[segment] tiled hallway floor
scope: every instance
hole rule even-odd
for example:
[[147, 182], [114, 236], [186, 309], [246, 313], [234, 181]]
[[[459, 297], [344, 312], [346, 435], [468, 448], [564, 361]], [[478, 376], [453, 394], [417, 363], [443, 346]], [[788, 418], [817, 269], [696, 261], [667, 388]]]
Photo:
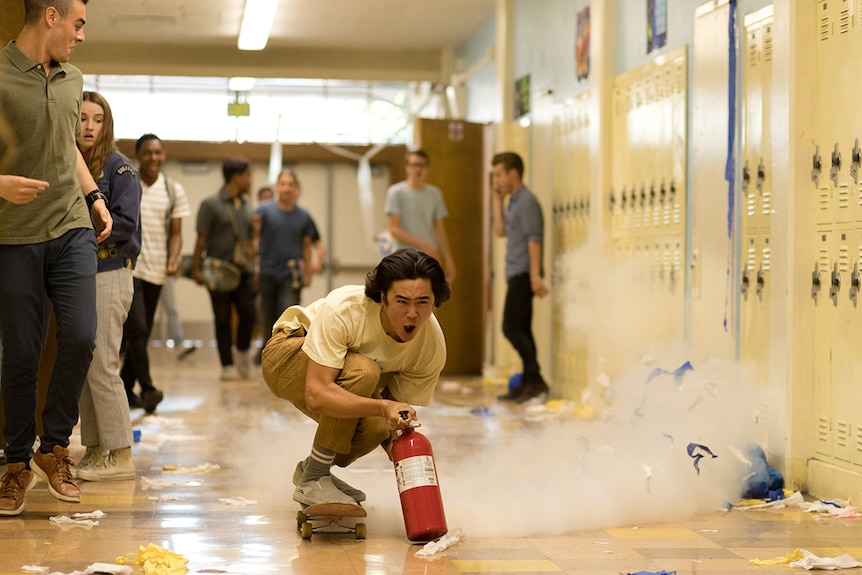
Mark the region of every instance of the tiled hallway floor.
[[[29, 494], [21, 517], [0, 519], [0, 575], [21, 573], [24, 566], [45, 566], [45, 573], [82, 571], [93, 562], [110, 562], [152, 542], [188, 559], [188, 573], [344, 575], [354, 574], [565, 573], [581, 575], [606, 575], [642, 571], [736, 574], [804, 572], [784, 565], [754, 566], [748, 560], [781, 557], [799, 547], [830, 558], [847, 552], [862, 560], [862, 519], [837, 519], [794, 510], [722, 511], [719, 505], [693, 505], [682, 488], [677, 495], [664, 493], [660, 468], [653, 471], [652, 488], [640, 478], [620, 485], [612, 498], [602, 494], [602, 484], [612, 483], [615, 475], [602, 466], [593, 475], [564, 462], [590, 440], [554, 419], [542, 420], [542, 411], [500, 405], [492, 399], [503, 390], [477, 380], [442, 381], [433, 405], [420, 411], [423, 430], [432, 440], [451, 534], [461, 529], [463, 540], [431, 559], [416, 556], [421, 546], [406, 541], [394, 475], [382, 450], [337, 473], [368, 493], [368, 539], [360, 542], [348, 535], [316, 536], [305, 542], [298, 535], [291, 477], [296, 462], [308, 453], [313, 427], [287, 403], [272, 396], [261, 380], [225, 383], [218, 381], [219, 368], [214, 349], [200, 349], [181, 362], [173, 350], [153, 350], [153, 375], [167, 397], [155, 416], [145, 417], [140, 409], [132, 412], [134, 426], [142, 435], [133, 450], [139, 479], [112, 483], [81, 483], [85, 496], [78, 506], [53, 500], [41, 482]], [[48, 518], [98, 510], [106, 514], [95, 527], [63, 530]], [[534, 438], [536, 451], [552, 437], [562, 438], [545, 470], [529, 458], [529, 441], [508, 443], [511, 438]], [[71, 448], [76, 461], [84, 452], [76, 435]], [[707, 475], [710, 462], [703, 460], [701, 468]]]

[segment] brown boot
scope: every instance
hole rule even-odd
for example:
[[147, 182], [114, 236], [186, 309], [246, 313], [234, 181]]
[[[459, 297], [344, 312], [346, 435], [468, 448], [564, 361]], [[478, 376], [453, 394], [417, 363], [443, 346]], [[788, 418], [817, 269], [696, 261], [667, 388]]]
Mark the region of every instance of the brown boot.
[[3, 475], [0, 486], [0, 516], [16, 516], [21, 514], [24, 509], [24, 500], [26, 492], [32, 488], [36, 480], [36, 476], [31, 470], [26, 467], [26, 462], [8, 464], [7, 472]]
[[51, 495], [61, 501], [73, 503], [80, 503], [81, 493], [72, 476], [71, 469], [74, 465], [70, 457], [68, 449], [58, 445], [53, 448], [52, 453], [45, 454], [38, 449], [31, 460], [31, 469], [48, 484], [48, 489]]

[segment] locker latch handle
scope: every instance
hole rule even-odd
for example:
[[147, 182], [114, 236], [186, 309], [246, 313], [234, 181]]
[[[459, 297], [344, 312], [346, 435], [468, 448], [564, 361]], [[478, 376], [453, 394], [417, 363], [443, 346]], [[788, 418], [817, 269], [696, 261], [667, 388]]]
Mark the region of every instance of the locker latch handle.
[[854, 142], [854, 147], [851, 153], [851, 160], [850, 173], [852, 180], [853, 178], [854, 183], [858, 183], [858, 174], [859, 168], [862, 163], [862, 149], [859, 148], [859, 141], [857, 137]]
[[815, 147], [815, 152], [812, 161], [812, 167], [811, 178], [815, 185], [819, 186], [819, 178], [822, 168], [822, 159], [819, 153], [819, 145]]
[[756, 293], [759, 298], [762, 294], [765, 285], [765, 276], [764, 272], [762, 268], [757, 270], [756, 279]]
[[816, 299], [818, 294], [821, 287], [821, 275], [817, 264], [815, 264], [814, 272], [813, 270], [812, 275], [812, 284], [811, 293], [812, 297]]
[[853, 270], [851, 274], [851, 280], [849, 291], [849, 296], [852, 302], [856, 302], [858, 293], [861, 285], [862, 285], [862, 278], [860, 278], [859, 267], [858, 261], [854, 265]]
[[830, 297], [835, 298], [839, 292], [841, 283], [841, 278], [840, 274], [838, 270], [838, 264], [834, 263], [831, 275]]
[[763, 163], [763, 159], [761, 158], [757, 168], [757, 172], [756, 187], [758, 191], [761, 195], [763, 191], [763, 186], [765, 179], [765, 167]]
[[831, 155], [831, 161], [830, 178], [837, 187], [838, 184], [838, 174], [840, 170], [842, 163], [842, 157], [838, 149], [838, 143], [834, 144], [834, 149]]
[[741, 287], [742, 295], [746, 296], [749, 288], [750, 282], [749, 271], [747, 268], [742, 271], [741, 283]]
[[742, 185], [745, 192], [747, 193], [751, 178], [750, 175], [750, 169], [748, 163], [747, 159], [742, 171]]

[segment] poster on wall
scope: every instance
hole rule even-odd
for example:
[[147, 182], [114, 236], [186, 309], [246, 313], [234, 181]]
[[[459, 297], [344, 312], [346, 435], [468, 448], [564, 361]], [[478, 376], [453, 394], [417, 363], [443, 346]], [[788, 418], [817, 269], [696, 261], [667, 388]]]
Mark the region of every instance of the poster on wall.
[[667, 38], [667, 0], [647, 0], [647, 53], [665, 46]]
[[530, 76], [526, 75], [516, 80], [514, 84], [513, 103], [513, 119], [518, 119], [530, 112]]
[[587, 79], [589, 74], [590, 58], [590, 16], [589, 7], [587, 7], [577, 14], [576, 29], [575, 61], [576, 63], [576, 76], [578, 81]]

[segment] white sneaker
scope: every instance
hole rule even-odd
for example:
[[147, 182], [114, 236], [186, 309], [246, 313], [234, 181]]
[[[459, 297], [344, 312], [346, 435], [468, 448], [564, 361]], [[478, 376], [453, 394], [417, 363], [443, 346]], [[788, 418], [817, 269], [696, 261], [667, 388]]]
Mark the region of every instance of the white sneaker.
[[242, 379], [248, 379], [250, 372], [250, 362], [249, 357], [247, 349], [246, 351], [237, 351], [235, 360], [236, 366]]
[[237, 370], [233, 365], [223, 367], [220, 379], [223, 381], [235, 381], [240, 378], [239, 374]]
[[90, 481], [118, 481], [135, 479], [136, 476], [135, 469], [131, 456], [131, 448], [127, 447], [111, 451], [96, 464], [79, 470], [77, 475], [79, 479]]
[[298, 502], [309, 506], [321, 503], [342, 503], [356, 505], [357, 503], [353, 498], [337, 489], [333, 484], [331, 476], [327, 475], [315, 481], [305, 483], [299, 482], [296, 487], [293, 499]]

